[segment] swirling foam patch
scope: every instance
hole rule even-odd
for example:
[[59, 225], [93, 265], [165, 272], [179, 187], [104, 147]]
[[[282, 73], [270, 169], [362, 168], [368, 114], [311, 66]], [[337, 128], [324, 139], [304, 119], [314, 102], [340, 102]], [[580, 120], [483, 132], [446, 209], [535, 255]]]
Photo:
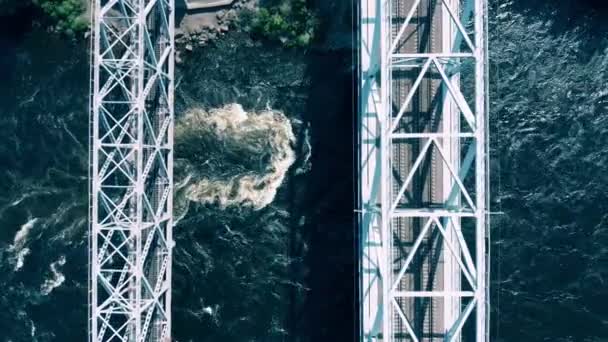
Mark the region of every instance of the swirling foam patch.
[[[280, 111], [268, 110], [249, 114], [238, 104], [232, 104], [207, 111], [196, 108], [190, 109], [175, 127], [178, 164], [185, 164], [182, 185], [187, 200], [202, 203], [214, 203], [223, 208], [230, 206], [249, 206], [255, 209], [263, 208], [272, 202], [290, 167], [295, 161], [293, 146], [295, 138], [289, 119]], [[186, 151], [187, 157], [180, 160], [180, 151]]]

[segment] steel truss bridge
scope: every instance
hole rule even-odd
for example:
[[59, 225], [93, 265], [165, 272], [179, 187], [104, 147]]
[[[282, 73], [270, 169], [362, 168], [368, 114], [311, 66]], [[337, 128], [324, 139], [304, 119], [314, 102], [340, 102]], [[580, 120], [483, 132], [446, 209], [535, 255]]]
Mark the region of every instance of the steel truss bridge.
[[360, 0], [359, 116], [360, 290], [360, 341], [488, 341], [488, 180], [487, 19], [486, 0]]
[[[488, 307], [487, 264], [488, 224], [487, 49], [486, 34], [487, 17], [485, 0], [360, 0], [359, 174], [360, 212], [360, 335], [362, 341], [488, 341]], [[92, 0], [92, 39], [90, 155], [89, 341], [93, 342], [110, 341], [171, 341], [172, 192], [173, 182], [174, 0]]]
[[113, 341], [171, 341], [171, 263], [173, 242], [172, 231], [174, 59], [174, 0], [92, 0], [91, 75], [90, 171], [89, 298], [89, 342]]

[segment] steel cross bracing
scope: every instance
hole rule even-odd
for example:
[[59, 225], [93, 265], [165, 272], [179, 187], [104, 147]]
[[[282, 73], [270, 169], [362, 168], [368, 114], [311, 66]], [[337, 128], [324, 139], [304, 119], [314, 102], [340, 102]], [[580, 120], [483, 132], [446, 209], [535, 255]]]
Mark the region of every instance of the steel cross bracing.
[[89, 342], [110, 341], [171, 341], [171, 261], [173, 242], [172, 232], [174, 57], [174, 0], [92, 0], [92, 40], [90, 155], [90, 215], [89, 268]]
[[360, 11], [359, 197], [360, 209], [360, 340], [365, 341], [488, 341], [488, 292], [487, 279], [488, 208], [487, 49], [487, 9], [485, 0], [361, 0]]

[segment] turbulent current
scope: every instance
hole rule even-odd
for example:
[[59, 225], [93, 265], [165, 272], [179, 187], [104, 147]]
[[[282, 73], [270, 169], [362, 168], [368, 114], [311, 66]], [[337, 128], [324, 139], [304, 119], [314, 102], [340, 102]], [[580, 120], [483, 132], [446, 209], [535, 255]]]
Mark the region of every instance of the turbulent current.
[[[247, 32], [234, 30], [206, 47], [193, 49], [176, 71], [175, 175], [175, 241], [173, 276], [173, 327], [176, 342], [352, 341], [355, 328], [355, 238], [353, 188], [353, 52], [347, 48], [352, 38], [350, 8], [342, 1], [318, 1], [325, 22], [312, 49], [287, 49], [253, 39]], [[597, 16], [606, 14], [595, 1], [490, 1], [490, 30], [493, 211], [492, 223], [492, 341], [601, 342], [608, 336], [607, 286], [608, 234], [608, 153], [608, 119], [606, 25]], [[0, 152], [0, 342], [85, 341], [87, 328], [88, 88], [89, 69], [86, 43], [72, 43], [36, 28], [24, 28], [22, 19], [0, 20]]]
[[[193, 72], [179, 73], [175, 135], [175, 214], [174, 311], [175, 338], [180, 341], [250, 341], [285, 336], [289, 291], [304, 291], [303, 285], [288, 272], [297, 261], [290, 256], [291, 241], [288, 227], [292, 220], [286, 184], [295, 184], [289, 170], [310, 170], [310, 142], [301, 118], [304, 114], [304, 61], [277, 47], [265, 50], [260, 44], [247, 50], [231, 49], [235, 42], [254, 44], [238, 34], [224, 38], [224, 44], [198, 55], [201, 65], [191, 61], [185, 66], [207, 74], [204, 83]], [[10, 43], [11, 52], [0, 57], [6, 81], [0, 85], [0, 155], [1, 159], [0, 208], [0, 341], [77, 341], [86, 339], [87, 295], [87, 93], [88, 61], [85, 47], [54, 39], [52, 53], [42, 53], [40, 44], [47, 34], [35, 31], [22, 37], [20, 43]], [[265, 62], [250, 66], [247, 77], [223, 87], [218, 82], [231, 82], [222, 73], [238, 74], [238, 70], [227, 70], [230, 64], [204, 68], [205, 59], [239, 60], [232, 67], [241, 65], [253, 55], [266, 58]], [[290, 71], [273, 80], [274, 63], [280, 59]], [[57, 307], [63, 308], [60, 320], [56, 314]]]
[[[326, 336], [342, 336], [351, 329], [353, 295], [352, 222], [352, 86], [352, 51], [344, 48], [351, 41], [350, 6], [324, 1], [325, 15], [344, 18], [327, 25], [332, 34], [319, 34], [313, 49], [287, 49], [277, 44], [265, 43], [236, 28], [211, 44], [185, 54], [176, 70], [175, 182], [175, 209], [173, 281], [173, 333], [175, 341], [279, 341]], [[26, 24], [28, 16], [2, 18], [0, 24], [0, 171], [0, 342], [84, 341], [87, 337], [87, 302], [88, 118], [89, 62], [86, 41], [75, 42]], [[345, 321], [320, 329], [315, 328], [332, 317], [343, 316]], [[340, 144], [327, 143], [335, 138]]]
[[288, 170], [295, 160], [295, 154], [292, 146], [296, 140], [289, 121], [285, 115], [278, 111], [266, 110], [259, 113], [246, 113], [239, 104], [232, 104], [207, 111], [199, 109], [190, 109], [176, 126], [175, 133], [178, 138], [177, 149], [182, 152], [176, 168], [187, 174], [186, 179], [180, 182], [180, 187], [185, 187], [184, 196], [189, 200], [201, 203], [217, 203], [222, 209], [228, 206], [245, 205], [259, 210], [271, 203], [275, 197], [278, 187], [282, 184]]

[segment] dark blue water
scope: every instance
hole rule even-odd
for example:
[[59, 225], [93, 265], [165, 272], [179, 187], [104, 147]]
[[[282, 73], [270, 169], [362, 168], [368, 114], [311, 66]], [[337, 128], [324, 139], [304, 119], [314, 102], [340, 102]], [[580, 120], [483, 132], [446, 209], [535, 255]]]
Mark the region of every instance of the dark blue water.
[[[177, 243], [174, 272], [174, 337], [180, 341], [353, 341], [355, 322], [355, 231], [353, 223], [353, 60], [350, 6], [337, 2], [319, 2], [323, 27], [312, 49], [290, 50], [252, 40], [247, 34], [234, 32], [206, 48], [194, 51], [178, 69], [177, 117], [193, 106], [208, 109], [236, 102], [252, 113], [269, 107], [286, 115], [295, 136], [291, 146], [296, 158], [272, 204], [257, 211], [246, 206], [223, 208], [213, 204], [191, 204], [175, 230]], [[608, 276], [608, 201], [606, 197], [608, 158], [605, 147], [608, 142], [606, 32], [605, 2], [500, 1], [491, 1], [491, 97], [493, 210], [505, 213], [493, 216], [492, 341], [529, 341], [588, 342], [607, 341], [608, 323], [606, 280]], [[88, 83], [87, 44], [55, 37], [29, 25], [31, 12], [0, 20], [0, 281], [0, 341], [80, 341], [86, 338], [86, 243]], [[209, 156], [219, 164], [260, 173], [266, 169], [246, 166], [242, 160], [222, 160], [219, 148]], [[248, 156], [248, 160], [265, 160], [263, 156]]]
[[493, 246], [492, 300], [493, 306], [493, 341], [605, 341], [608, 337], [608, 312], [603, 304], [608, 299], [604, 284], [607, 275], [608, 257], [606, 248], [608, 200], [604, 191], [608, 181], [606, 177], [608, 132], [605, 85], [607, 80], [607, 5], [601, 1], [518, 1], [513, 3], [502, 1], [502, 8], [493, 8], [490, 43], [491, 73], [491, 107], [494, 211], [503, 211], [504, 215], [494, 215], [492, 228]]
[[[174, 267], [174, 339], [181, 341], [270, 341], [328, 339], [353, 333], [354, 274], [352, 205], [353, 191], [353, 138], [352, 64], [350, 7], [324, 3], [321, 15], [341, 13], [343, 20], [325, 24], [325, 33], [319, 35], [313, 48], [289, 51], [276, 44], [264, 44], [236, 31], [205, 48], [196, 50], [177, 71], [176, 111], [179, 120], [190, 107], [209, 109], [239, 102], [246, 111], [277, 110], [284, 113], [295, 136], [291, 146], [296, 158], [272, 204], [257, 210], [246, 205], [223, 208], [216, 204], [191, 203], [185, 216], [175, 228], [176, 247]], [[0, 174], [2, 178], [0, 200], [0, 289], [0, 341], [74, 341], [86, 339], [86, 244], [88, 84], [87, 44], [50, 35], [28, 24], [28, 12], [3, 21], [0, 98]], [[249, 161], [264, 162], [265, 157], [249, 156], [243, 160], [226, 160], [220, 142], [219, 147], [204, 152], [210, 160], [255, 174], [267, 171], [265, 167], [250, 168]], [[177, 135], [176, 158], [187, 156]], [[19, 36], [7, 30], [17, 23], [23, 24]], [[224, 171], [201, 165], [201, 172]], [[345, 318], [333, 324], [328, 323], [337, 315]]]

